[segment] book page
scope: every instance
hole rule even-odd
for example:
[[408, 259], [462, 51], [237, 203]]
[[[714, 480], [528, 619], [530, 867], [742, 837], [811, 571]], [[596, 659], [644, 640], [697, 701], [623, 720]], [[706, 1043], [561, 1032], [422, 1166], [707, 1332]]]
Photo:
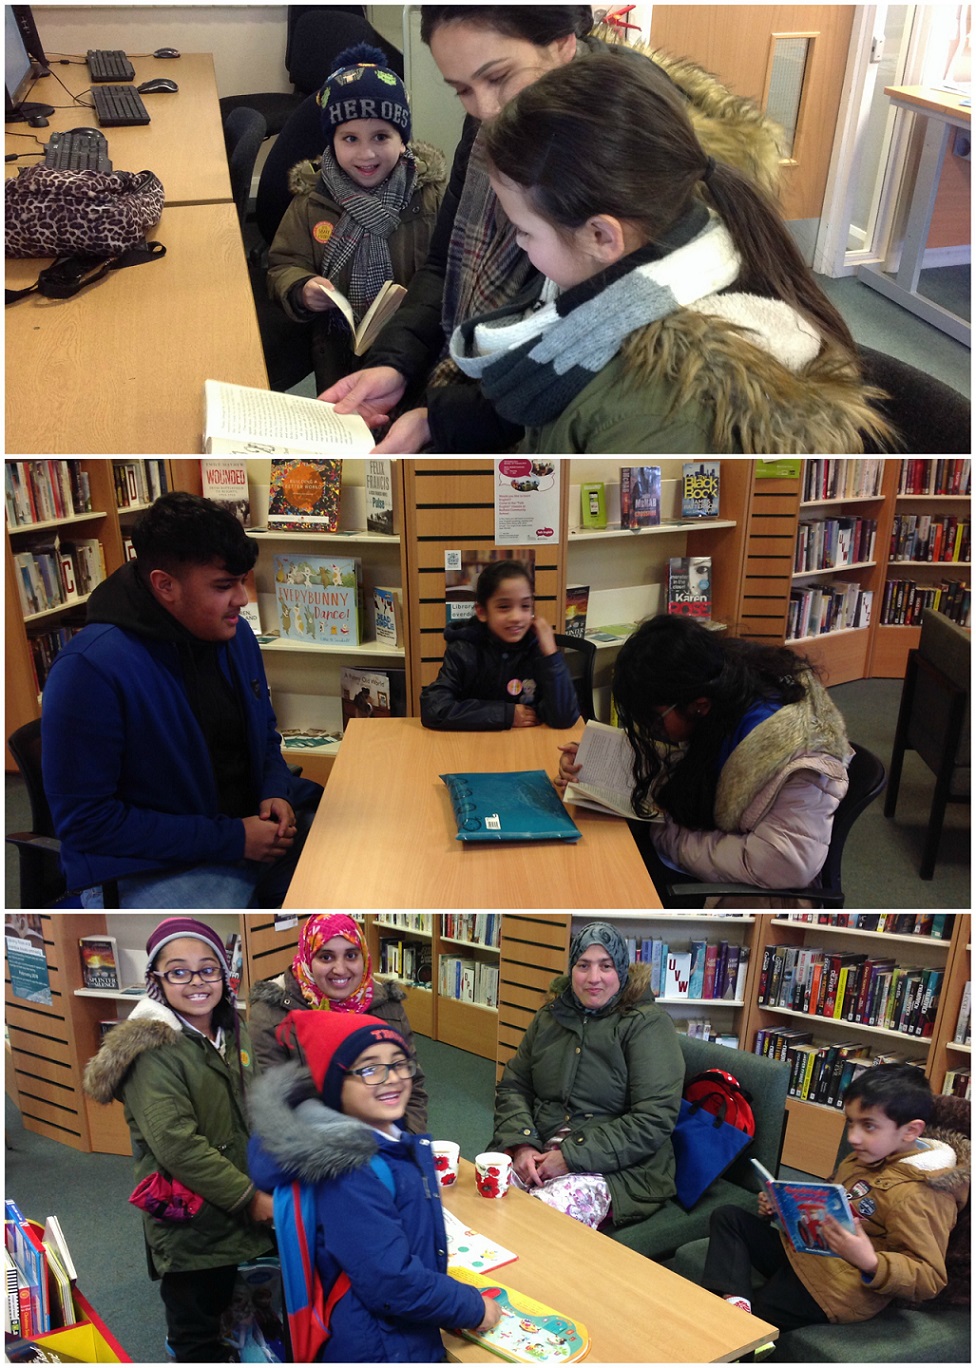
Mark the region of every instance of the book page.
[[[636, 818], [631, 801], [633, 787], [632, 766], [633, 752], [626, 734], [622, 729], [594, 721], [587, 721], [575, 760], [583, 767], [576, 780], [566, 786], [565, 802], [579, 802], [583, 806], [603, 808], [629, 819]], [[639, 820], [657, 820], [661, 815], [654, 810]]]
[[399, 307], [407, 292], [405, 287], [390, 281], [386, 281], [363, 318], [355, 337], [354, 354], [361, 355], [370, 348], [379, 333]]
[[364, 456], [376, 444], [365, 422], [357, 415], [335, 415], [334, 406], [310, 398], [207, 380], [205, 384], [206, 419], [204, 439], [206, 452], [236, 450], [244, 453], [301, 454], [345, 453]]

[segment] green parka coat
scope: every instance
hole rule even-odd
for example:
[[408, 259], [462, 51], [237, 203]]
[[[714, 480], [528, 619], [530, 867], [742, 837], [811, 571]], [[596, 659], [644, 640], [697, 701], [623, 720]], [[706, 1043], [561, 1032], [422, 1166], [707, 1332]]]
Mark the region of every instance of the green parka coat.
[[248, 1133], [244, 1092], [254, 1070], [246, 1025], [240, 1021], [240, 1060], [236, 1057], [233, 1033], [225, 1032], [227, 1061], [201, 1033], [184, 1029], [173, 1010], [147, 998], [140, 1001], [129, 1018], [112, 1029], [85, 1071], [84, 1090], [101, 1104], [123, 1101], [135, 1162], [135, 1184], [156, 1172], [175, 1178], [204, 1199], [202, 1210], [187, 1224], [168, 1224], [142, 1214], [152, 1274], [234, 1265], [271, 1252], [273, 1245], [266, 1230], [250, 1220], [247, 1209], [256, 1189], [246, 1170]]
[[570, 1172], [600, 1172], [611, 1190], [613, 1223], [620, 1226], [649, 1216], [674, 1194], [674, 1158], [670, 1137], [677, 1119], [684, 1078], [683, 1058], [671, 1018], [656, 1004], [649, 987], [649, 965], [632, 964], [623, 993], [616, 1003], [600, 1012], [585, 1011], [576, 1005], [567, 975], [552, 984], [555, 998], [540, 1009], [529, 1025], [517, 1052], [506, 1066], [496, 1091], [493, 1149], [509, 1150], [526, 1143], [541, 1149], [562, 1127], [570, 1127], [561, 1148]]

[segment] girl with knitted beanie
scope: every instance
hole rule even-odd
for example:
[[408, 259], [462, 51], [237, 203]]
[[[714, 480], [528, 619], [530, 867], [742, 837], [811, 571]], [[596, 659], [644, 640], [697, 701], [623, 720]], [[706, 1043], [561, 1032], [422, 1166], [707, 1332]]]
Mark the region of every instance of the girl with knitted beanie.
[[281, 222], [269, 253], [268, 290], [294, 322], [314, 326], [312, 352], [319, 391], [358, 368], [350, 328], [334, 297], [336, 289], [348, 298], [358, 327], [386, 280], [406, 286], [425, 259], [446, 182], [444, 154], [427, 143], [410, 143], [411, 117], [405, 88], [380, 49], [360, 43], [340, 54], [318, 97], [325, 146], [320, 160], [301, 162], [292, 169], [290, 185], [294, 197]]
[[491, 183], [524, 251], [545, 278], [523, 299], [464, 321], [451, 338], [451, 357], [482, 389], [502, 418], [526, 429], [519, 451], [534, 453], [850, 453], [887, 438], [886, 426], [870, 403], [880, 395], [862, 382], [852, 338], [841, 317], [817, 286], [772, 202], [742, 173], [703, 152], [678, 91], [653, 65], [624, 60], [620, 49], [578, 60], [526, 87], [493, 118], [485, 136]]

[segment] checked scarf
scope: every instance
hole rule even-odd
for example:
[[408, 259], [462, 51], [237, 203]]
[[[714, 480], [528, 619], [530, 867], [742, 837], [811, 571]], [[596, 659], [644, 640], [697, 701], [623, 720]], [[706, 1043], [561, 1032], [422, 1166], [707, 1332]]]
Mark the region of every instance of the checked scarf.
[[[323, 250], [319, 268], [322, 276], [330, 279], [351, 259], [353, 264], [347, 293], [358, 324], [385, 282], [394, 278], [388, 239], [400, 225], [400, 215], [412, 198], [416, 176], [416, 163], [408, 148], [385, 181], [373, 190], [361, 189], [339, 166], [331, 148], [326, 148], [322, 156], [321, 179], [325, 192], [342, 208], [342, 215]], [[342, 314], [336, 309], [335, 316], [341, 320]]]
[[671, 230], [668, 243], [647, 246], [625, 256], [616, 265], [548, 300], [548, 290], [527, 309], [524, 302], [467, 321], [454, 331], [450, 346], [452, 358], [465, 374], [480, 381], [483, 393], [506, 420], [534, 428], [556, 419], [619, 351], [629, 334], [731, 285], [738, 276], [741, 262], [725, 226], [698, 204]]

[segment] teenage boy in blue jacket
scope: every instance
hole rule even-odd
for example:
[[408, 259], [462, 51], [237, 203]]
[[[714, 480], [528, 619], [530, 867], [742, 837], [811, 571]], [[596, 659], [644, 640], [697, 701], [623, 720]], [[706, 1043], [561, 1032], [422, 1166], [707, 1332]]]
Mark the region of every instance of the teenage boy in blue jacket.
[[117, 878], [121, 907], [210, 908], [275, 907], [281, 904], [322, 791], [319, 785], [293, 776], [283, 760], [259, 648], [239, 609], [248, 601], [244, 583], [258, 552], [233, 514], [198, 496], [176, 492], [158, 498], [132, 532], [135, 556], [91, 593], [86, 627], [55, 658], [44, 692], [42, 714], [43, 777], [69, 889], [81, 889], [84, 906], [102, 906], [100, 883]]

